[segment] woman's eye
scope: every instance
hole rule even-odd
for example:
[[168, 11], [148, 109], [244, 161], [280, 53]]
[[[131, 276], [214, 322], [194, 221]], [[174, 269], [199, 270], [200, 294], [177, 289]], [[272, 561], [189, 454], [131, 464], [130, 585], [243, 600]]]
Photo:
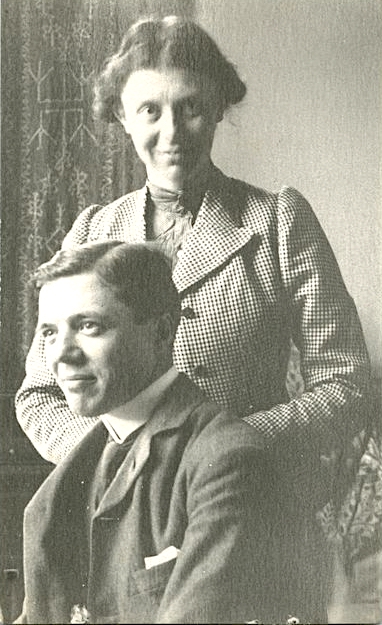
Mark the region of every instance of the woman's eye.
[[203, 110], [202, 103], [198, 101], [191, 101], [186, 103], [185, 108], [185, 113], [190, 116], [193, 117], [199, 116], [202, 114]]
[[156, 105], [152, 104], [147, 104], [141, 109], [141, 113], [142, 113], [148, 118], [151, 120], [159, 117], [159, 109]]

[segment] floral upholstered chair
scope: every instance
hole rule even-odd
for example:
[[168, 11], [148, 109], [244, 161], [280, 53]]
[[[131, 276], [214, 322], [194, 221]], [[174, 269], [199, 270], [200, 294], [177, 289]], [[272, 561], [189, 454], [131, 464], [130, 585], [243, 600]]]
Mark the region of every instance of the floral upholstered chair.
[[[369, 431], [363, 433], [356, 437], [346, 459], [347, 465], [353, 466], [353, 482], [344, 497], [339, 501], [329, 501], [318, 514], [318, 519], [322, 529], [339, 554], [346, 574], [350, 575], [354, 564], [361, 559], [379, 551], [382, 543], [382, 453], [380, 423], [380, 399], [378, 400], [380, 381], [374, 383], [374, 392], [371, 401], [371, 421]], [[291, 397], [299, 396], [303, 391], [304, 385], [300, 370], [300, 357], [297, 349], [293, 344], [288, 368], [287, 385], [288, 392]]]

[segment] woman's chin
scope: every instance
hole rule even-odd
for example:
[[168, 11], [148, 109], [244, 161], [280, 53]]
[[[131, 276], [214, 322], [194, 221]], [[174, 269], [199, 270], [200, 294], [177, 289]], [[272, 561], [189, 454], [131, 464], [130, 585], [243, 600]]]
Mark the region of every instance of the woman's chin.
[[188, 167], [184, 167], [184, 165], [176, 162], [171, 162], [167, 167], [155, 172], [148, 172], [148, 177], [151, 182], [170, 191], [177, 191], [184, 188], [186, 186], [194, 179], [197, 174], [196, 168]]
[[164, 171], [148, 173], [148, 178], [152, 183], [169, 191], [177, 191], [183, 188], [188, 178], [188, 177], [183, 171], [179, 171], [179, 166], [171, 165]]

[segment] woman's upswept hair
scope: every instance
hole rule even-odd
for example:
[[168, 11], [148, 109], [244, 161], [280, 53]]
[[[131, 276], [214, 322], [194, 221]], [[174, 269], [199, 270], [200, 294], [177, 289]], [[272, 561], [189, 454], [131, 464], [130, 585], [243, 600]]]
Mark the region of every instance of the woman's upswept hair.
[[38, 267], [33, 277], [35, 285], [40, 288], [44, 285], [60, 278], [94, 272], [101, 284], [111, 289], [119, 300], [131, 309], [135, 323], [139, 324], [158, 318], [165, 313], [170, 313], [176, 327], [180, 317], [180, 300], [175, 286], [172, 280], [170, 262], [154, 243], [131, 244], [111, 240], [102, 242], [90, 243], [73, 248], [63, 249], [59, 251], [47, 262]]
[[127, 32], [117, 53], [106, 60], [104, 67], [95, 81], [93, 109], [95, 118], [110, 122], [117, 121], [121, 107], [121, 93], [131, 73], [143, 69], [179, 69], [193, 73], [203, 81], [212, 81], [218, 97], [218, 103], [222, 111], [242, 100], [246, 93], [246, 87], [239, 77], [232, 63], [227, 60], [210, 36], [196, 23], [177, 16], [171, 16], [163, 18], [153, 18], [137, 22]]

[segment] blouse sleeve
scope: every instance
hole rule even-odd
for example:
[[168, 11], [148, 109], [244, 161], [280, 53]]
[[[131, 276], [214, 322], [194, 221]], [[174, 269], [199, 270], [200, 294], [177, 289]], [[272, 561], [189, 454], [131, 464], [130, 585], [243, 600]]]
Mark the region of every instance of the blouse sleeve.
[[[74, 415], [69, 409], [64, 396], [45, 364], [44, 347], [41, 338], [35, 336], [26, 360], [26, 375], [22, 384], [16, 395], [16, 415], [20, 425], [37, 450], [43, 458], [56, 464], [66, 456], [71, 450], [92, 427], [97, 419]], [[67, 248], [82, 244], [94, 239], [97, 231], [99, 215], [102, 207], [98, 205], [92, 205], [83, 211], [74, 223], [72, 228], [65, 238], [62, 247]]]
[[[281, 278], [290, 312], [292, 338], [301, 355], [301, 372], [304, 382], [304, 392], [287, 403], [276, 405], [269, 410], [246, 416], [244, 420], [262, 432], [271, 444], [289, 449], [291, 453], [282, 455], [290, 465], [284, 469], [297, 471], [299, 484], [304, 475], [314, 475], [314, 468], [321, 473], [321, 482], [336, 480], [339, 476], [332, 469], [332, 461], [344, 456], [353, 439], [367, 424], [367, 405], [370, 377], [370, 365], [362, 330], [354, 302], [347, 291], [331, 247], [314, 213], [306, 200], [295, 189], [284, 187], [278, 197], [277, 219], [278, 223], [278, 250]], [[326, 477], [323, 471], [326, 461], [331, 470]], [[309, 490], [302, 489], [305, 495]]]

